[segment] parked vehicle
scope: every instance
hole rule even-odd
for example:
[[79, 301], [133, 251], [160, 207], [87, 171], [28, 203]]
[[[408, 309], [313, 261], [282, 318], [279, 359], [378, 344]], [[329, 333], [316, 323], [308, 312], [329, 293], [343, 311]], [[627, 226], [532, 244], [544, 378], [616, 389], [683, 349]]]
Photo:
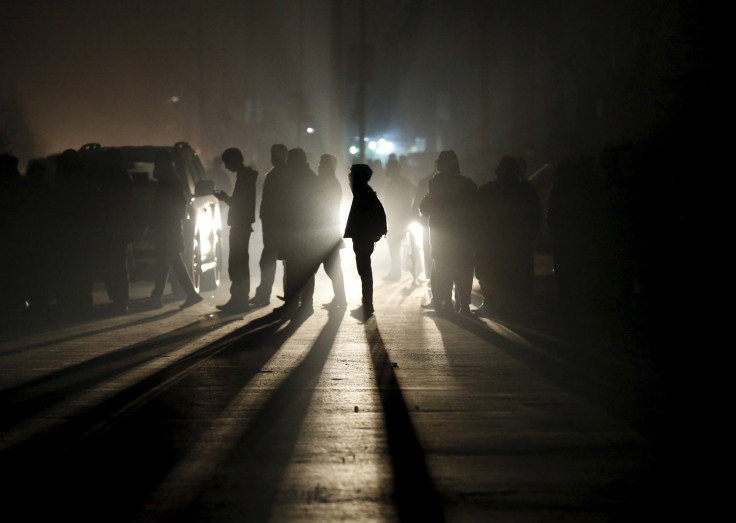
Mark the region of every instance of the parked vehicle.
[[[183, 259], [197, 292], [211, 290], [219, 287], [222, 268], [222, 220], [219, 200], [214, 196], [214, 181], [208, 179], [200, 158], [187, 142], [179, 142], [171, 146], [115, 146], [121, 154], [134, 183], [133, 209], [134, 239], [129, 250], [128, 268], [131, 281], [152, 280], [155, 261], [153, 234], [149, 229], [151, 208], [156, 181], [153, 176], [155, 154], [157, 150], [166, 149], [172, 156], [176, 172], [182, 183], [187, 199], [186, 218], [183, 225], [184, 241]], [[89, 143], [79, 148], [80, 160], [94, 175], [96, 164], [110, 147], [105, 147], [97, 143]], [[52, 168], [54, 155], [46, 159], [45, 164]]]

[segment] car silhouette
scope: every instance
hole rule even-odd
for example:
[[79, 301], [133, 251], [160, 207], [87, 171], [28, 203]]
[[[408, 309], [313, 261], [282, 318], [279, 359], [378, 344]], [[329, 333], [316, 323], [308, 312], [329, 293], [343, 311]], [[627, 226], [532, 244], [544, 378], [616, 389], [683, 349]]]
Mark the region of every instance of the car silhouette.
[[[219, 286], [222, 269], [222, 220], [219, 200], [214, 196], [214, 181], [207, 178], [206, 172], [196, 151], [186, 142], [179, 142], [169, 146], [154, 146], [150, 145], [105, 147], [98, 143], [87, 143], [78, 150], [81, 163], [94, 174], [97, 163], [104, 157], [105, 150], [114, 148], [120, 152], [127, 170], [133, 181], [133, 215], [131, 219], [134, 231], [128, 257], [128, 269], [130, 281], [154, 281], [155, 253], [152, 232], [150, 228], [151, 207], [157, 181], [153, 177], [154, 160], [157, 150], [166, 149], [173, 159], [175, 171], [181, 181], [187, 202], [186, 217], [183, 223], [184, 247], [182, 258], [197, 292], [213, 290]], [[55, 154], [45, 158], [44, 164], [53, 169]], [[181, 293], [175, 278], [171, 278], [174, 294]]]

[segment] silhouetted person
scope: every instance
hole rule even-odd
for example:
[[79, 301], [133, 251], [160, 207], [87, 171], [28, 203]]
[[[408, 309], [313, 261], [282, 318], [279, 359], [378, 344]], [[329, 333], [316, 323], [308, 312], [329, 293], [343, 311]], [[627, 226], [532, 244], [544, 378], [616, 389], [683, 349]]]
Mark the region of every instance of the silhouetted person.
[[252, 304], [259, 306], [269, 305], [281, 245], [283, 230], [281, 207], [288, 198], [288, 177], [286, 171], [286, 163], [288, 148], [283, 144], [274, 144], [271, 148], [271, 160], [272, 168], [265, 174], [261, 198], [259, 214], [262, 225], [263, 248], [259, 262], [260, 272], [260, 282], [251, 301]]
[[289, 189], [289, 196], [282, 204], [281, 210], [283, 227], [283, 233], [280, 251], [284, 261], [284, 305], [274, 309], [274, 313], [287, 317], [292, 315], [305, 316], [313, 313], [313, 298], [316, 272], [322, 260], [317, 240], [318, 230], [320, 224], [318, 206], [318, 186], [317, 175], [310, 169], [304, 149], [294, 148], [287, 152], [287, 173]]
[[99, 181], [99, 189], [97, 205], [99, 209], [99, 237], [95, 237], [102, 279], [109, 297], [113, 301], [113, 312], [124, 314], [128, 312], [129, 290], [129, 279], [127, 263], [129, 245], [133, 239], [133, 180], [125, 167], [123, 157], [117, 148], [105, 150], [99, 170], [95, 175]]
[[422, 226], [422, 231], [423, 267], [425, 276], [427, 283], [431, 285], [431, 281], [433, 266], [431, 251], [431, 246], [429, 228], [429, 221], [427, 216], [422, 215], [419, 209], [422, 202], [428, 191], [428, 185], [430, 180], [436, 172], [436, 170], [430, 174], [420, 179], [417, 184], [417, 187], [413, 202], [413, 211], [415, 218]]
[[391, 263], [391, 270], [383, 279], [397, 282], [401, 277], [401, 268], [402, 256], [401, 247], [413, 217], [412, 206], [414, 196], [416, 192], [415, 186], [401, 174], [401, 166], [395, 157], [388, 160], [386, 166], [386, 175], [387, 181], [382, 198], [386, 214], [388, 230], [387, 239]]
[[175, 172], [171, 156], [165, 149], [156, 152], [153, 176], [158, 182], [155, 190], [151, 212], [151, 226], [153, 230], [156, 256], [155, 284], [147, 306], [153, 309], [162, 308], [162, 299], [170, 267], [187, 297], [181, 307], [181, 309], [201, 302], [203, 298], [197, 293], [181, 258], [184, 247], [182, 225], [186, 212], [186, 199], [183, 187]]
[[320, 221], [317, 239], [318, 250], [321, 254], [321, 262], [332, 283], [333, 293], [333, 300], [324, 306], [329, 309], [344, 309], [347, 305], [343, 273], [341, 266], [340, 250], [345, 247], [341, 229], [340, 212], [342, 197], [342, 187], [336, 176], [337, 158], [330, 154], [323, 154], [318, 165], [318, 193], [320, 200], [316, 209], [320, 214]]
[[2, 240], [6, 247], [5, 251], [0, 257], [0, 267], [2, 282], [2, 291], [0, 295], [1, 312], [15, 316], [25, 308], [24, 283], [20, 276], [23, 274], [23, 257], [26, 253], [16, 248], [23, 242], [23, 209], [22, 205], [23, 189], [22, 177], [18, 167], [20, 159], [10, 154], [5, 153], [0, 156], [0, 227], [2, 227]]
[[230, 292], [231, 296], [229, 302], [216, 307], [226, 313], [234, 313], [247, 312], [249, 308], [250, 280], [249, 261], [249, 242], [255, 220], [256, 204], [256, 183], [258, 172], [251, 168], [244, 165], [244, 159], [240, 150], [236, 148], [227, 148], [221, 156], [226, 169], [236, 174], [236, 179], [232, 195], [220, 192], [215, 193], [217, 198], [229, 205], [228, 223], [230, 230], [229, 236], [230, 250], [228, 264], [228, 272], [231, 282]]
[[533, 295], [535, 241], [543, 220], [541, 204], [535, 189], [527, 179], [522, 179], [517, 159], [506, 156], [501, 159], [495, 172], [498, 179], [482, 185], [478, 191], [482, 229], [479, 234], [477, 256], [477, 272], [484, 299], [483, 305], [475, 312], [480, 315], [522, 312], [531, 302]]
[[[476, 199], [477, 186], [475, 182], [460, 173], [459, 161], [454, 151], [450, 150], [440, 152], [437, 161], [437, 172], [428, 183], [428, 192], [420, 206], [420, 210], [423, 215], [428, 216], [433, 263], [434, 267], [431, 286], [432, 294], [432, 307], [440, 314], [452, 312], [456, 307], [462, 314], [469, 314], [473, 278], [474, 256], [474, 239], [471, 233], [475, 223]], [[457, 289], [456, 298], [458, 303], [454, 305], [452, 300], [453, 282]]]
[[58, 310], [64, 314], [77, 314], [90, 312], [93, 306], [92, 283], [92, 262], [90, 254], [94, 251], [95, 244], [91, 227], [99, 218], [90, 202], [95, 202], [97, 197], [96, 185], [83, 166], [78, 152], [69, 148], [55, 158], [57, 180], [54, 195], [54, 207], [53, 212], [56, 218], [56, 228], [59, 232], [52, 241], [52, 257], [56, 262], [55, 278]]
[[364, 320], [374, 314], [373, 297], [373, 280], [371, 262], [371, 256], [374, 250], [376, 242], [387, 233], [387, 227], [385, 211], [375, 192], [368, 184], [374, 171], [366, 164], [353, 164], [349, 173], [350, 188], [353, 194], [353, 198], [343, 237], [352, 239], [357, 269], [361, 279], [362, 293], [362, 305], [350, 312], [355, 316]]
[[23, 222], [23, 231], [22, 252], [26, 253], [25, 274], [26, 298], [30, 312], [34, 314], [42, 314], [48, 312], [53, 295], [52, 288], [53, 265], [54, 261], [51, 256], [52, 237], [59, 232], [56, 229], [56, 217], [52, 210], [52, 197], [49, 176], [49, 171], [43, 161], [33, 161], [28, 164], [24, 177]]

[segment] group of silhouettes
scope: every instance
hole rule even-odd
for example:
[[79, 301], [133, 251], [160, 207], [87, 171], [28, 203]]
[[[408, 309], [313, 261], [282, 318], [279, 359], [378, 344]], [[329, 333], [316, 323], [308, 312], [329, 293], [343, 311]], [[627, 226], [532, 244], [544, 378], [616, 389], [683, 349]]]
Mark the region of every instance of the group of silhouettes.
[[[478, 313], [490, 312], [496, 305], [527, 297], [530, 287], [534, 237], [541, 221], [541, 206], [534, 190], [522, 177], [515, 162], [502, 161], [497, 171], [498, 181], [478, 189], [474, 181], [460, 174], [458, 158], [452, 150], [441, 152], [434, 172], [416, 186], [404, 176], [394, 154], [386, 164], [386, 182], [381, 192], [385, 207], [369, 183], [374, 170], [367, 164], [352, 164], [348, 176], [353, 201], [345, 225], [341, 223], [342, 184], [337, 177], [338, 158], [331, 154], [321, 154], [316, 173], [310, 168], [305, 150], [275, 143], [271, 148], [271, 168], [264, 176], [260, 205], [256, 200], [258, 172], [246, 164], [239, 148], [227, 148], [218, 159], [235, 177], [231, 192], [217, 190], [214, 195], [227, 206], [229, 301], [216, 307], [225, 313], [240, 313], [270, 304], [278, 260], [283, 262], [283, 303], [272, 311], [279, 316], [308, 315], [313, 312], [314, 276], [322, 265], [331, 280], [334, 298], [323, 306], [331, 310], [348, 307], [339, 251], [345, 247], [344, 237], [351, 240], [362, 291], [361, 305], [351, 312], [364, 320], [374, 314], [372, 256], [377, 241], [386, 236], [391, 258], [391, 270], [385, 279], [397, 281], [401, 278], [402, 248], [411, 221], [423, 219], [428, 231], [424, 265], [431, 284], [432, 302], [424, 306], [438, 310], [468, 313], [474, 268], [486, 298]], [[110, 147], [92, 170], [81, 161], [80, 153], [70, 148], [55, 158], [56, 183], [50, 186], [40, 165], [30, 165], [25, 177], [17, 171], [18, 158], [3, 154], [3, 223], [10, 226], [9, 244], [22, 246], [22, 255], [6, 257], [7, 274], [16, 274], [4, 295], [4, 309], [43, 308], [55, 298], [58, 309], [69, 313], [92, 309], [92, 281], [98, 277], [104, 282], [116, 313], [128, 311], [128, 248], [143, 230], [151, 230], [155, 248], [154, 286], [145, 307], [152, 309], [163, 307], [162, 298], [171, 271], [185, 294], [182, 309], [202, 301], [183, 262], [184, 240], [181, 227], [186, 217], [186, 197], [169, 152], [163, 148], [156, 153], [153, 176], [157, 181], [146, 224], [135, 219], [140, 210], [134, 209], [133, 181], [118, 150]], [[252, 296], [249, 251], [256, 216], [261, 220], [263, 247], [259, 261], [260, 281]]]
[[[347, 307], [339, 250], [345, 247], [343, 238], [351, 238], [358, 272], [361, 279], [362, 303], [352, 314], [365, 319], [374, 314], [372, 256], [377, 241], [386, 235], [392, 267], [384, 279], [400, 281], [403, 256], [402, 245], [417, 240], [407, 231], [414, 220], [424, 220], [428, 234], [424, 238], [425, 272], [429, 278], [432, 300], [423, 306], [440, 314], [453, 313], [470, 314], [471, 294], [474, 276], [478, 276], [484, 303], [472, 313], [484, 316], [523, 311], [533, 297], [535, 241], [544, 218], [539, 196], [525, 175], [523, 161], [509, 156], [502, 158], [495, 172], [496, 179], [480, 187], [470, 178], [461, 174], [458, 156], [453, 150], [442, 151], [436, 160], [434, 172], [416, 186], [402, 174], [400, 161], [392, 154], [386, 165], [386, 182], [381, 191], [382, 202], [369, 182], [374, 171], [366, 164], [353, 164], [348, 175], [353, 199], [344, 229], [340, 225], [341, 187], [335, 173], [338, 158], [329, 154], [321, 155], [317, 174], [310, 170], [304, 150], [277, 144], [271, 150], [272, 167], [265, 176], [259, 213], [263, 234], [263, 249], [259, 263], [262, 279], [251, 298], [248, 245], [256, 218], [256, 172], [243, 164], [242, 153], [233, 147], [222, 154], [224, 165], [237, 176], [232, 196], [223, 193], [219, 197], [229, 205], [230, 253], [228, 269], [231, 282], [230, 301], [217, 307], [226, 312], [246, 312], [253, 306], [269, 305], [278, 260], [284, 260], [284, 303], [272, 312], [284, 315], [311, 314], [313, 310], [314, 276], [322, 264], [332, 281], [334, 298], [324, 306], [331, 309]], [[423, 260], [412, 259], [412, 264], [421, 264]], [[418, 256], [418, 249], [409, 252]]]
[[[216, 196], [228, 206], [229, 246], [228, 273], [231, 284], [229, 301], [216, 307], [225, 313], [243, 313], [254, 307], [264, 307], [270, 303], [278, 261], [283, 262], [283, 303], [270, 313], [281, 317], [308, 316], [314, 312], [313, 300], [316, 272], [323, 266], [332, 283], [334, 298], [323, 306], [330, 310], [346, 309], [347, 304], [340, 252], [345, 246], [343, 238], [351, 238], [362, 285], [362, 304], [351, 313], [365, 319], [373, 314], [373, 284], [370, 257], [376, 241], [387, 232], [385, 210], [368, 183], [373, 170], [366, 164], [353, 164], [348, 175], [353, 198], [345, 229], [341, 227], [342, 186], [336, 175], [338, 160], [333, 154], [321, 154], [316, 173], [309, 165], [305, 151], [300, 148], [288, 148], [281, 143], [271, 146], [271, 167], [264, 176], [260, 205], [257, 210], [256, 193], [257, 171], [245, 165], [241, 151], [236, 148], [227, 148], [221, 156], [225, 168], [236, 175], [232, 194], [216, 191]], [[251, 282], [249, 266], [249, 244], [257, 214], [261, 222], [263, 246], [259, 262], [260, 282], [251, 297]]]
[[[246, 164], [239, 148], [227, 148], [218, 159], [235, 177], [230, 191], [214, 191], [225, 206], [228, 226], [230, 298], [217, 308], [226, 313], [241, 313], [270, 304], [278, 261], [283, 262], [283, 303], [271, 313], [285, 317], [312, 314], [315, 275], [322, 266], [332, 282], [333, 300], [322, 306], [333, 311], [348, 307], [339, 251], [345, 247], [344, 237], [351, 239], [361, 283], [362, 301], [352, 314], [365, 319], [374, 314], [372, 256], [377, 241], [386, 236], [391, 263], [385, 280], [400, 281], [405, 254], [402, 246], [419, 240], [408, 232], [413, 221], [423, 224], [423, 259], [410, 259], [415, 275], [423, 265], [432, 300], [422, 306], [440, 315], [454, 313], [492, 317], [526, 312], [534, 297], [536, 243], [545, 218], [539, 193], [527, 177], [525, 161], [514, 156], [502, 156], [488, 182], [480, 185], [461, 172], [459, 158], [452, 149], [439, 152], [433, 172], [414, 183], [405, 176], [395, 154], [389, 158], [379, 197], [370, 183], [373, 171], [369, 164], [352, 164], [347, 175], [353, 199], [346, 224], [341, 223], [342, 184], [337, 176], [338, 157], [322, 153], [316, 172], [310, 167], [304, 150], [275, 143], [271, 148], [271, 166], [264, 176], [259, 205], [256, 197], [259, 172]], [[3, 310], [43, 309], [54, 296], [58, 310], [69, 312], [92, 308], [91, 281], [98, 277], [104, 282], [116, 311], [128, 311], [128, 248], [144, 229], [152, 230], [156, 256], [154, 286], [146, 306], [159, 309], [170, 271], [185, 294], [182, 309], [202, 301], [181, 258], [185, 246], [181, 227], [186, 217], [186, 198], [170, 154], [163, 148], [157, 153], [153, 175], [157, 182], [147, 224], [139, 222], [133, 196], [134, 185], [118, 150], [110, 148], [100, 156], [94, 173], [80, 161], [79, 152], [70, 149], [55, 157], [56, 184], [49, 184], [42, 164], [30, 164], [24, 176], [18, 170], [18, 159], [9, 154], [1, 155], [0, 194], [6, 253], [3, 257]], [[632, 184], [634, 151], [630, 145], [604, 148], [599, 157], [565, 158], [556, 164], [546, 216], [552, 238], [554, 270], [561, 307], [572, 310], [603, 302], [610, 304], [628, 300], [640, 282], [644, 266], [635, 253], [642, 251], [641, 206], [636, 200], [641, 188]], [[251, 296], [249, 245], [257, 217], [261, 221], [263, 246], [259, 261], [260, 282]], [[479, 282], [483, 302], [476, 310], [470, 310], [474, 276]], [[418, 257], [421, 249], [414, 248], [410, 255]]]
[[104, 281], [115, 312], [126, 312], [129, 298], [128, 275], [128, 246], [147, 226], [134, 208], [134, 185], [119, 149], [111, 148], [94, 157], [94, 162], [83, 162], [78, 151], [69, 149], [56, 156], [52, 169], [42, 161], [29, 162], [24, 176], [18, 170], [18, 158], [9, 154], [1, 155], [0, 190], [3, 238], [6, 247], [2, 262], [3, 291], [1, 295], [3, 316], [13, 320], [21, 310], [42, 313], [52, 310], [65, 315], [91, 312], [93, 307], [92, 281]]

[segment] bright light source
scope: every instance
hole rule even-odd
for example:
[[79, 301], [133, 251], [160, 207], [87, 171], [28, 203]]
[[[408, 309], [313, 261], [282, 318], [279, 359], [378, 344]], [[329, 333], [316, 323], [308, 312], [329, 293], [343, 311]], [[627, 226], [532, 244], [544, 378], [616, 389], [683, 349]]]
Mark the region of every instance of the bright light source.
[[409, 229], [411, 233], [414, 237], [416, 239], [421, 240], [423, 236], [423, 227], [421, 223], [414, 221], [409, 225]]
[[349, 149], [350, 154], [356, 155], [359, 151], [358, 147], [354, 145], [351, 145]]
[[374, 150], [378, 149], [377, 148], [377, 145], [375, 141], [370, 141], [368, 144], [369, 149]]
[[177, 96], [172, 96], [170, 99], [171, 102], [175, 103], [180, 101], [180, 98]]
[[394, 147], [393, 143], [382, 138], [378, 141], [378, 146], [376, 150], [377, 154], [382, 155], [387, 155], [394, 151]]
[[311, 127], [307, 127], [306, 130], [307, 133], [312, 134], [315, 132], [315, 129]]

